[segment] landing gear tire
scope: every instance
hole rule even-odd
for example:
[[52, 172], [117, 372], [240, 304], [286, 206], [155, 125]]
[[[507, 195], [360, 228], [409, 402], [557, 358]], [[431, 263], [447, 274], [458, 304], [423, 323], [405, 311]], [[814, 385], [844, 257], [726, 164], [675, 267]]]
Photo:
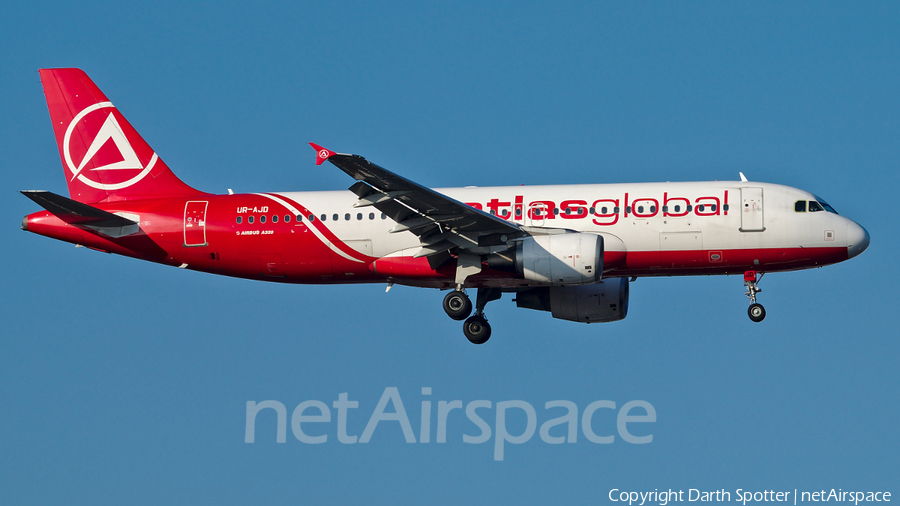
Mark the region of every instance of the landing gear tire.
[[476, 315], [467, 319], [464, 323], [463, 330], [466, 337], [472, 344], [483, 344], [488, 341], [491, 335], [491, 328], [486, 319], [480, 315]]
[[748, 315], [751, 320], [756, 323], [763, 321], [766, 315], [766, 311], [762, 305], [758, 303], [754, 303], [749, 306], [748, 311]]
[[453, 319], [459, 321], [465, 320], [472, 313], [472, 304], [468, 296], [463, 291], [455, 290], [447, 294], [444, 298], [443, 303], [443, 307], [448, 316]]

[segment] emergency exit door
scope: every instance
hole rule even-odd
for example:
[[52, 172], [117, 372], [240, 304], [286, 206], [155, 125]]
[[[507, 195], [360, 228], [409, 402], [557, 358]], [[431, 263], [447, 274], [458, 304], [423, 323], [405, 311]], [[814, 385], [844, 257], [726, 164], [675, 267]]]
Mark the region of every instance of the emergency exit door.
[[185, 206], [184, 217], [184, 246], [188, 247], [199, 246], [207, 246], [206, 233], [206, 213], [208, 201], [188, 201]]
[[742, 205], [741, 206], [741, 226], [740, 230], [743, 232], [749, 232], [764, 231], [763, 192], [763, 188], [741, 188]]

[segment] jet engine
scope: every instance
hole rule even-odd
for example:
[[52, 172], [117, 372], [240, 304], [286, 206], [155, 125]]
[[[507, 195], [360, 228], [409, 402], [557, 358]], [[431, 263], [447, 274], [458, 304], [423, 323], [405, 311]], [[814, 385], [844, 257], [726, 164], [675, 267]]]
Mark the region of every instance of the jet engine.
[[554, 286], [593, 284], [600, 280], [603, 272], [603, 239], [601, 235], [586, 233], [567, 233], [563, 234], [545, 235], [527, 237], [517, 245], [515, 253], [516, 270], [527, 280]]
[[595, 284], [570, 286], [557, 286], [533, 288], [518, 292], [515, 299], [517, 307], [551, 312], [554, 318], [587, 323], [619, 321], [627, 317], [629, 293], [629, 280], [625, 278], [610, 278]]

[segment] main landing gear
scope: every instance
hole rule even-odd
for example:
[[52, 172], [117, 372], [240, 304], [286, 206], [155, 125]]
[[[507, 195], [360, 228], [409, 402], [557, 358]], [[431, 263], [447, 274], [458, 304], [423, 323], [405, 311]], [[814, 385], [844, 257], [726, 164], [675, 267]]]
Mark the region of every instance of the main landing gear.
[[756, 302], [756, 294], [762, 291], [758, 286], [764, 274], [756, 271], [746, 271], [744, 274], [744, 282], [746, 289], [745, 294], [749, 299], [751, 303], [748, 309], [748, 315], [751, 320], [756, 323], [763, 321], [766, 315], [765, 308], [760, 304]]
[[455, 320], [464, 320], [463, 331], [467, 339], [474, 344], [484, 344], [491, 337], [491, 328], [483, 313], [484, 308], [488, 302], [499, 299], [502, 291], [498, 288], [478, 288], [475, 307], [475, 314], [469, 318], [472, 308], [472, 304], [468, 296], [459, 288], [447, 294], [444, 299], [443, 304], [444, 309], [448, 316]]
[[453, 290], [444, 297], [443, 303], [443, 307], [448, 316], [455, 320], [461, 321], [466, 319], [471, 314], [472, 308], [472, 303], [466, 294], [462, 291], [458, 290]]

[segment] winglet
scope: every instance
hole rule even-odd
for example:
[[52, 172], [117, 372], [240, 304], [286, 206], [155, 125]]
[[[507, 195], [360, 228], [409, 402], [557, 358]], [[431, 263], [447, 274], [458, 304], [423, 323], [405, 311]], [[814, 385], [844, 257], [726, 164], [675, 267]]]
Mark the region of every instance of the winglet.
[[316, 164], [320, 165], [330, 157], [336, 154], [336, 153], [320, 146], [314, 143], [309, 143], [311, 147], [312, 147], [317, 151], [317, 155]]

